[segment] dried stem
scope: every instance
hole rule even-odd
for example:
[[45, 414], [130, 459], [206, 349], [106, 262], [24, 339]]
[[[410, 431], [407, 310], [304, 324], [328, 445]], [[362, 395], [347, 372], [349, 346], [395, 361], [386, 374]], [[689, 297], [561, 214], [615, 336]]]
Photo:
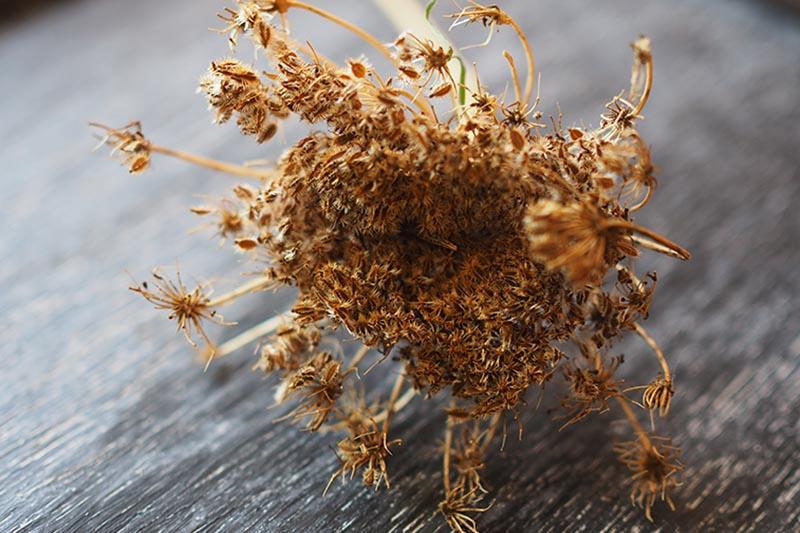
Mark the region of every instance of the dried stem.
[[390, 396], [386, 411], [386, 417], [383, 423], [383, 427], [382, 429], [384, 433], [388, 433], [390, 423], [400, 391], [405, 380], [405, 376], [403, 374], [399, 374], [396, 379], [392, 390]]
[[[453, 434], [453, 425], [449, 416], [447, 418], [444, 444], [443, 463], [443, 483], [445, 496], [450, 495], [450, 467], [451, 453]], [[451, 402], [451, 407], [454, 406], [454, 402]]]
[[369, 33], [357, 26], [341, 18], [336, 15], [318, 7], [298, 0], [286, 0], [287, 6], [305, 10], [311, 12], [336, 24], [350, 31], [372, 46], [388, 59], [394, 63], [391, 51], [378, 39]]
[[518, 72], [513, 56], [506, 50], [503, 51], [503, 56], [508, 63], [510, 70], [513, 82], [515, 93], [515, 97], [516, 101], [521, 102], [522, 100], [522, 91], [521, 84]]
[[619, 395], [616, 398], [627, 418], [643, 445], [648, 449], [652, 449], [652, 443], [647, 433], [642, 426], [629, 404], [630, 400], [623, 396]]
[[208, 307], [216, 307], [230, 302], [244, 295], [267, 287], [275, 283], [273, 279], [263, 277], [254, 279], [227, 293], [217, 298], [210, 300], [207, 304]]
[[640, 99], [632, 114], [637, 117], [642, 112], [648, 101], [652, 90], [653, 78], [653, 63], [652, 58], [648, 53], [645, 63], [646, 75], [644, 88], [640, 97]]
[[653, 240], [656, 244], [662, 246], [657, 248], [647, 245], [652, 244], [646, 240], [636, 239], [636, 236], [632, 236], [637, 243], [654, 250], [663, 253], [667, 253], [664, 248], [672, 253], [668, 254], [687, 261], [691, 258], [691, 253], [679, 245], [654, 231], [647, 228], [626, 220], [613, 219], [605, 222], [605, 227], [610, 228], [615, 227], [627, 229], [645, 236]]
[[420, 111], [436, 122], [437, 121], [435, 113], [429, 102], [426, 98], [421, 98], [422, 90], [418, 91], [416, 95], [404, 89], [399, 88], [395, 88], [398, 93], [406, 97], [412, 103], [418, 107]]
[[484, 449], [486, 448], [494, 437], [496, 431], [499, 426], [502, 419], [502, 413], [496, 413], [491, 417], [489, 427], [483, 439], [484, 441], [483, 445]]
[[241, 177], [248, 177], [263, 180], [268, 179], [274, 175], [274, 171], [270, 170], [266, 170], [230, 163], [220, 161], [154, 144], [150, 144], [149, 147], [152, 152], [174, 157], [194, 164], [202, 167]]
[[[394, 404], [393, 413], [399, 412], [409, 404], [412, 399], [417, 395], [416, 390], [412, 387], [407, 390], [402, 396], [400, 396]], [[379, 423], [386, 419], [388, 415], [388, 411], [383, 411], [376, 416], [372, 419], [377, 423]]]
[[221, 357], [225, 356], [273, 332], [286, 320], [291, 317], [292, 312], [288, 311], [272, 317], [246, 330], [220, 345], [210, 347], [210, 353], [207, 354], [206, 369], [207, 370], [212, 360]]
[[642, 326], [637, 323], [634, 324], [634, 329], [638, 335], [642, 338], [655, 353], [658, 359], [664, 374], [664, 379], [668, 381], [671, 379], [670, 370], [662, 349], [661, 349], [657, 343]]
[[535, 76], [535, 58], [528, 40], [524, 32], [517, 22], [512, 17], [508, 16], [509, 22], [519, 37], [526, 55], [527, 67], [528, 70], [526, 78], [525, 90], [521, 103], [527, 104], [532, 94]]
[[368, 346], [362, 345], [353, 357], [350, 362], [347, 372], [349, 372], [357, 369], [358, 364], [362, 361], [364, 357], [372, 349]]

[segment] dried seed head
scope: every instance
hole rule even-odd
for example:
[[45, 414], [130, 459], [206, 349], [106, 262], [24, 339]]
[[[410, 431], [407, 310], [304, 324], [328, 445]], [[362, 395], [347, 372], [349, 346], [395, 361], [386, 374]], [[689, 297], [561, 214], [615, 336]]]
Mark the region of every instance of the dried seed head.
[[216, 227], [217, 233], [223, 240], [229, 237], [234, 237], [240, 234], [247, 226], [247, 221], [241, 212], [240, 206], [230, 199], [222, 198], [216, 206], [202, 205], [204, 206], [196, 206], [190, 209], [191, 212], [199, 216], [204, 216], [215, 215], [217, 221], [209, 224]]
[[609, 218], [599, 208], [588, 201], [574, 202], [563, 204], [550, 200], [540, 200], [529, 208], [526, 220], [526, 226], [531, 242], [531, 250], [533, 255], [545, 263], [550, 270], [563, 269], [571, 282], [577, 286], [586, 283], [598, 282], [608, 269], [608, 265], [619, 259], [618, 247], [626, 252], [636, 254], [636, 250], [630, 245], [624, 247], [623, 234], [607, 222]]
[[110, 128], [100, 124], [92, 123], [91, 126], [101, 129], [106, 133], [101, 139], [100, 145], [106, 144], [113, 147], [111, 155], [120, 154], [130, 173], [138, 174], [149, 168], [151, 157], [151, 143], [143, 136], [140, 122], [132, 122], [119, 129]]
[[283, 119], [289, 115], [282, 102], [271, 94], [269, 88], [263, 85], [257, 73], [251, 68], [233, 58], [211, 63], [208, 74], [201, 79], [200, 88], [206, 95], [210, 106], [216, 109], [216, 119], [220, 124], [228, 121], [234, 114], [238, 114], [237, 123], [243, 134], [255, 136], [258, 143], [262, 143], [273, 137], [277, 130], [275, 119]]
[[[364, 36], [364, 32], [315, 7], [286, 0], [243, 0], [222, 15], [233, 46], [244, 33], [264, 52], [272, 70], [263, 74], [233, 58], [214, 62], [199, 84], [220, 123], [235, 117], [240, 130], [260, 143], [274, 136], [280, 120], [292, 113], [316, 130], [291, 146], [259, 187], [235, 187], [236, 200], [192, 209], [198, 215], [215, 216], [218, 230], [254, 261], [265, 261], [265, 279], [297, 289], [293, 322], [279, 328], [261, 352], [256, 369], [284, 372], [278, 398], [293, 397], [300, 402], [287, 418], [303, 419], [311, 432], [333, 420], [329, 427], [349, 431], [337, 447], [341, 465], [331, 480], [360, 472], [367, 486], [388, 485], [385, 463], [394, 442], [387, 439], [391, 408], [375, 416], [363, 404], [347, 409], [336, 405], [340, 394], [353, 386], [346, 378], [354, 368], [319, 350], [322, 328], [345, 330], [367, 346], [399, 359], [414, 387], [432, 395], [446, 389], [457, 401], [450, 414], [465, 424], [464, 431], [452, 448], [456, 482], [448, 475], [440, 510], [455, 531], [476, 531], [471, 513], [487, 510], [476, 506], [484, 490], [480, 477], [487, 445], [478, 421], [486, 415], [519, 409], [530, 386], [545, 385], [557, 372], [571, 340], [582, 352], [561, 368], [571, 388], [563, 403], [570, 423], [608, 407], [611, 399], [628, 402], [615, 373], [622, 359], [607, 357], [611, 345], [626, 330], [643, 331], [636, 321], [648, 315], [655, 279], [640, 281], [626, 260], [639, 254], [635, 245], [688, 259], [686, 251], [652, 231], [632, 223], [630, 216], [650, 200], [655, 184], [649, 149], [634, 130], [652, 84], [652, 58], [647, 40], [636, 42], [630, 94], [613, 99], [599, 129], [564, 128], [559, 117], [548, 134], [529, 98], [533, 85], [534, 58], [518, 24], [500, 8], [472, 2], [455, 21], [514, 26], [526, 51], [528, 76], [523, 86], [509, 53], [516, 102], [505, 105], [478, 84], [471, 104], [441, 121], [432, 99], [454, 94], [459, 86], [448, 67], [453, 50], [407, 33], [399, 37], [391, 51], [369, 36], [364, 37], [394, 59], [396, 70], [384, 78], [360, 58], [340, 67], [309, 46], [298, 45], [270, 22], [274, 14], [284, 18], [290, 7], [307, 8]], [[216, 317], [202, 288], [191, 291], [157, 277], [157, 289], [133, 288], [160, 308], [168, 309], [188, 338], [192, 328], [205, 337], [200, 320]], [[638, 444], [623, 453], [623, 460], [637, 472], [634, 499], [649, 511], [658, 490], [673, 489], [669, 449]], [[136, 124], [122, 130], [107, 129], [106, 141], [124, 155], [131, 171], [143, 170], [158, 147], [145, 140]], [[672, 395], [669, 378], [660, 378], [645, 389], [644, 405], [666, 412]], [[617, 271], [616, 283], [604, 283], [611, 270]]]
[[152, 273], [155, 288], [151, 290], [148, 283], [144, 282], [129, 289], [141, 295], [158, 309], [166, 310], [170, 312], [168, 316], [170, 320], [176, 320], [178, 330], [182, 331], [192, 346], [197, 346], [192, 337], [193, 333], [198, 333], [209, 345], [213, 345], [203, 327], [202, 320], [210, 320], [222, 324], [222, 317], [214, 310], [209, 307], [209, 299], [204, 285], [198, 285], [190, 292], [183, 283], [179, 272], [176, 276], [176, 281], [171, 281], [163, 276], [155, 269]]
[[462, 22], [473, 23], [479, 22], [485, 26], [502, 25], [507, 25], [512, 24], [513, 20], [510, 16], [497, 5], [484, 6], [473, 0], [470, 0], [470, 5], [466, 7], [460, 12], [448, 16], [455, 19], [453, 26], [461, 24]]
[[640, 439], [619, 444], [615, 448], [622, 463], [626, 465], [631, 472], [631, 501], [644, 509], [646, 517], [652, 522], [652, 508], [658, 498], [666, 502], [673, 511], [676, 507], [669, 493], [681, 484], [678, 477], [684, 466], [676, 459], [681, 450], [671, 445], [670, 439], [659, 437], [649, 436], [646, 440]]
[[643, 393], [642, 402], [647, 409], [654, 410], [658, 409], [661, 416], [665, 416], [668, 414], [674, 392], [672, 380], [664, 378], [663, 375], [659, 375], [655, 380], [648, 384]]
[[221, 33], [229, 33], [229, 45], [234, 51], [238, 43], [238, 37], [242, 34], [251, 34], [256, 45], [264, 49], [268, 47], [272, 30], [268, 20], [272, 18], [267, 7], [262, 5], [258, 1], [248, 0], [237, 0], [238, 9], [225, 8], [223, 12], [216, 16], [228, 25], [217, 32]]
[[620, 384], [615, 378], [615, 374], [623, 360], [622, 356], [614, 357], [607, 363], [595, 347], [588, 344], [582, 344], [581, 349], [586, 365], [582, 366], [572, 362], [566, 364], [564, 368], [564, 375], [570, 386], [570, 392], [561, 402], [570, 417], [566, 425], [572, 424], [581, 420], [593, 412], [606, 412], [609, 408], [608, 401], [620, 394]]
[[286, 391], [289, 396], [297, 396], [301, 397], [301, 403], [290, 415], [292, 419], [297, 420], [308, 417], [306, 427], [307, 431], [316, 431], [320, 429], [327, 419], [337, 400], [342, 391], [342, 384], [344, 377], [341, 371], [341, 362], [333, 358], [329, 352], [319, 352], [294, 373], [286, 378], [287, 387]]
[[452, 77], [448, 68], [448, 63], [454, 57], [452, 48], [446, 49], [427, 39], [422, 39], [411, 33], [404, 33], [393, 44], [395, 58], [399, 64], [399, 72], [412, 83], [424, 76], [428, 82], [435, 74], [440, 81], [451, 81]]
[[330, 478], [328, 486], [338, 477], [353, 479], [357, 471], [361, 470], [363, 481], [365, 485], [373, 487], [377, 490], [382, 482], [388, 490], [390, 486], [387, 471], [387, 460], [391, 453], [391, 448], [402, 443], [400, 439], [389, 440], [385, 431], [381, 430], [368, 411], [360, 411], [347, 417], [346, 424], [349, 435], [338, 442], [336, 452], [341, 464], [339, 468]]
[[456, 485], [445, 495], [445, 499], [439, 504], [438, 508], [453, 531], [461, 533], [478, 533], [477, 523], [471, 515], [488, 511], [491, 506], [481, 507], [478, 506], [483, 495], [476, 488], [471, 491], [466, 491], [460, 486]]
[[294, 323], [290, 323], [279, 327], [274, 335], [261, 351], [259, 360], [254, 367], [268, 374], [276, 370], [297, 370], [304, 361], [311, 357], [319, 344], [321, 339], [321, 333], [318, 328], [311, 326], [300, 326]]

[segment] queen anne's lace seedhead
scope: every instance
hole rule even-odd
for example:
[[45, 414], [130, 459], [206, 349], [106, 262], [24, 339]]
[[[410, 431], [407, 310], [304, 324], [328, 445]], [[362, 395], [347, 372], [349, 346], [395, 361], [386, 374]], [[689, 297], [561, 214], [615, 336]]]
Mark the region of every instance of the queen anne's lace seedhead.
[[[149, 143], [136, 124], [120, 130], [107, 129], [105, 138], [135, 172], [148, 166], [152, 152], [172, 155], [215, 169], [261, 179], [259, 187], [236, 186], [233, 199], [192, 209], [198, 215], [215, 216], [217, 231], [262, 265], [259, 278], [213, 301], [201, 287], [191, 291], [158, 275], [156, 292], [143, 285], [134, 288], [159, 308], [168, 309], [187, 335], [196, 330], [207, 340], [201, 321], [216, 318], [216, 308], [243, 294], [282, 284], [298, 289], [297, 302], [282, 321], [272, 318], [216, 349], [217, 357], [258, 338], [274, 334], [259, 350], [258, 370], [283, 374], [276, 399], [299, 402], [287, 418], [305, 423], [306, 430], [335, 429], [347, 431], [337, 450], [341, 465], [332, 478], [361, 474], [366, 485], [388, 485], [388, 461], [398, 440], [389, 438], [391, 415], [412, 400], [415, 390], [432, 396], [444, 390], [451, 396], [444, 449], [444, 499], [439, 508], [454, 531], [476, 531], [473, 513], [488, 509], [477, 504], [489, 487], [482, 477], [491, 458], [491, 442], [509, 412], [518, 421], [528, 390], [563, 374], [569, 386], [563, 401], [569, 425], [593, 413], [621, 407], [635, 429], [638, 439], [621, 450], [622, 461], [635, 471], [633, 495], [650, 516], [652, 504], [676, 486], [675, 449], [650, 438], [635, 418], [627, 392], [644, 388], [643, 407], [668, 413], [674, 386], [664, 355], [639, 322], [648, 317], [656, 276], [637, 277], [632, 261], [645, 248], [688, 259], [685, 249], [631, 220], [651, 199], [655, 183], [650, 152], [634, 128], [652, 88], [652, 56], [647, 38], [635, 42], [631, 93], [613, 99], [597, 130], [564, 129], [558, 119], [548, 134], [530, 97], [535, 73], [533, 53], [519, 25], [502, 8], [471, 3], [455, 16], [456, 22], [512, 27], [520, 38], [529, 68], [523, 84], [512, 56], [506, 52], [516, 98], [508, 102], [481, 87], [462, 87], [451, 67], [457, 50], [405, 32], [391, 47], [331, 13], [297, 0], [242, 1], [221, 15], [234, 48], [245, 34], [263, 51], [271, 67], [266, 73], [232, 58], [215, 61], [199, 84], [219, 123], [235, 118], [241, 132], [262, 143], [273, 137], [281, 120], [294, 115], [318, 128], [288, 149], [274, 169], [245, 167], [204, 159]], [[341, 68], [310, 45], [297, 44], [272, 19], [293, 9], [309, 10], [360, 35], [395, 64], [395, 76], [383, 78], [365, 58], [351, 59]], [[403, 369], [387, 402], [340, 402], [356, 387], [358, 366], [371, 347], [400, 361]], [[625, 388], [616, 376], [623, 359], [608, 352], [624, 331], [635, 331], [656, 353], [662, 372], [649, 386]], [[344, 329], [366, 346], [348, 361], [326, 346], [326, 331]], [[450, 97], [454, 108], [432, 103]], [[467, 88], [472, 100], [460, 99]]]

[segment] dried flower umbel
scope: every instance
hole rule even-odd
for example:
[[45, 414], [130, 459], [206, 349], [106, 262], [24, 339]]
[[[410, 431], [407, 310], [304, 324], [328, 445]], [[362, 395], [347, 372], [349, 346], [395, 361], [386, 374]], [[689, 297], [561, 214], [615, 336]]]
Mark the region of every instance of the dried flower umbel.
[[[156, 273], [154, 290], [143, 283], [132, 288], [160, 309], [167, 309], [189, 339], [197, 332], [208, 344], [204, 352], [208, 362], [265, 337], [256, 369], [282, 375], [276, 399], [297, 404], [286, 418], [303, 423], [307, 431], [344, 430], [336, 451], [341, 464], [330, 479], [360, 476], [368, 486], [389, 486], [390, 457], [401, 441], [390, 436], [392, 416], [420, 393], [432, 396], [446, 389], [450, 397], [443, 450], [443, 500], [438, 508], [454, 531], [477, 531], [474, 515], [489, 508], [480, 502], [489, 489], [483, 475], [499, 427], [505, 428], [506, 417], [519, 418], [527, 391], [563, 374], [569, 386], [562, 400], [568, 425], [594, 413], [620, 408], [637, 436], [618, 448], [622, 462], [633, 471], [632, 497], [649, 518], [658, 498], [673, 506], [669, 494], [678, 484], [677, 448], [645, 431], [635, 417], [634, 404], [666, 416], [675, 387], [665, 355], [640, 323], [648, 316], [656, 280], [654, 272], [638, 278], [632, 262], [644, 248], [688, 260], [688, 251], [632, 219], [650, 201], [655, 184], [649, 150], [634, 128], [652, 89], [652, 56], [648, 38], [636, 40], [630, 92], [611, 101], [597, 129], [563, 128], [557, 120], [549, 132], [539, 122], [538, 97], [531, 104], [535, 62], [529, 43], [517, 22], [499, 7], [471, 3], [454, 15], [454, 26], [479, 22], [488, 27], [511, 26], [519, 37], [528, 68], [523, 82], [512, 55], [505, 51], [514, 89], [512, 101], [463, 84], [463, 72], [452, 72], [451, 61], [459, 52], [406, 32], [390, 47], [340, 17], [299, 0], [241, 0], [221, 15], [233, 50], [244, 35], [263, 53], [269, 66], [266, 72], [232, 57], [213, 62], [199, 84], [219, 123], [235, 118], [241, 132], [261, 143], [272, 138], [281, 121], [292, 114], [318, 128], [286, 151], [275, 168], [266, 169], [220, 162], [158, 146], [145, 138], [137, 122], [120, 129], [102, 127], [107, 142], [134, 173], [146, 169], [153, 154], [166, 154], [227, 173], [259, 180], [255, 186], [241, 185], [215, 206], [195, 206], [194, 214], [216, 217], [210, 225], [259, 265], [253, 280], [215, 300], [205, 284], [191, 290]], [[350, 58], [341, 67], [310, 46], [297, 44], [286, 33], [287, 13], [296, 8], [309, 11], [360, 36], [392, 63], [396, 72], [385, 78], [363, 58]], [[218, 308], [242, 295], [282, 285], [299, 291], [294, 307], [216, 347], [205, 334], [202, 321], [219, 319]], [[661, 371], [648, 386], [626, 387], [617, 375], [624, 358], [610, 354], [612, 343], [628, 330], [637, 333], [654, 352]], [[401, 362], [402, 368], [387, 401], [368, 401], [358, 393], [358, 371], [372, 348]], [[364, 344], [347, 359], [321, 349], [326, 337], [341, 328]], [[628, 395], [643, 389], [641, 404]]]

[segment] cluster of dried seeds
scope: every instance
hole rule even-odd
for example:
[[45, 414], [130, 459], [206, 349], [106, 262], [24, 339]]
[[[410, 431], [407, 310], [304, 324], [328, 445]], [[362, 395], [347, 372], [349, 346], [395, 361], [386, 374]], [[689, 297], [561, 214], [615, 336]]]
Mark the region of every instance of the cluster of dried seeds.
[[[106, 130], [105, 141], [122, 154], [132, 173], [147, 168], [152, 152], [176, 156], [207, 167], [260, 180], [258, 186], [237, 185], [232, 199], [191, 209], [198, 215], [214, 217], [218, 233], [261, 265], [259, 277], [215, 300], [204, 287], [188, 289], [157, 274], [154, 288], [143, 283], [132, 288], [176, 320], [189, 339], [195, 331], [208, 342], [208, 361], [267, 335], [256, 369], [282, 374], [277, 400], [298, 402], [287, 418], [305, 421], [305, 430], [345, 430], [336, 450], [342, 464], [330, 480], [360, 472], [367, 486], [389, 485], [387, 461], [399, 440], [389, 438], [391, 416], [420, 393], [432, 396], [445, 389], [452, 397], [445, 434], [442, 513], [454, 531], [477, 531], [474, 514], [486, 510], [479, 502], [487, 490], [481, 476], [493, 440], [508, 414], [518, 419], [528, 390], [561, 375], [569, 383], [563, 403], [567, 425], [618, 405], [632, 425], [637, 439], [620, 447], [620, 459], [634, 472], [632, 498], [650, 514], [657, 497], [668, 501], [680, 470], [675, 448], [644, 431], [630, 405], [668, 414], [674, 385], [663, 353], [639, 322], [647, 318], [656, 280], [655, 273], [639, 279], [631, 262], [644, 248], [688, 260], [689, 252], [631, 219], [650, 200], [655, 184], [649, 150], [634, 128], [652, 88], [652, 57], [648, 38], [636, 40], [630, 93], [611, 100], [598, 129], [563, 128], [556, 120], [548, 133], [531, 101], [535, 63], [528, 41], [516, 21], [501, 8], [472, 2], [454, 17], [454, 26], [478, 22], [490, 27], [509, 26], [519, 35], [528, 69], [524, 84], [511, 54], [505, 53], [515, 90], [513, 102], [490, 94], [481, 85], [465, 87], [451, 68], [454, 50], [405, 32], [390, 47], [338, 16], [298, 0], [242, 0], [222, 15], [232, 48], [245, 35], [263, 52], [271, 68], [265, 73], [232, 57], [214, 62], [199, 84], [220, 123], [235, 117], [241, 132], [261, 143], [273, 137], [281, 120], [293, 115], [318, 128], [286, 151], [274, 170], [226, 164], [155, 145], [144, 138], [138, 125]], [[344, 67], [290, 38], [284, 25], [289, 9], [308, 10], [359, 35], [392, 63], [397, 78], [384, 78], [363, 59], [350, 59]], [[221, 347], [211, 344], [200, 321], [218, 319], [217, 308], [242, 295], [274, 286], [295, 286], [299, 297], [290, 312], [261, 324]], [[616, 374], [624, 359], [609, 355], [612, 343], [628, 330], [636, 333], [654, 350], [662, 371], [649, 386], [625, 388]], [[403, 369], [388, 401], [368, 404], [356, 391], [358, 366], [371, 348], [400, 360]], [[341, 327], [365, 346], [348, 361], [320, 349], [321, 340]], [[640, 404], [628, 396], [636, 389], [645, 390]], [[441, 102], [450, 98], [454, 111], [443, 114]]]

